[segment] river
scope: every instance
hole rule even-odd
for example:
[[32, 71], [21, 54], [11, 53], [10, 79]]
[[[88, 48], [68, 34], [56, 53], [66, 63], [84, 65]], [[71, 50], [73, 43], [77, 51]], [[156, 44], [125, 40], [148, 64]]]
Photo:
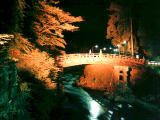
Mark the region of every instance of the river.
[[156, 115], [152, 113], [142, 107], [138, 105], [133, 104], [133, 105], [126, 103], [118, 102], [114, 102], [110, 100], [109, 100], [103, 95], [93, 95], [96, 93], [89, 92], [85, 90], [81, 87], [76, 86], [75, 82], [79, 79], [79, 78], [82, 73], [82, 71], [75, 71], [74, 68], [72, 72], [65, 72], [62, 77], [63, 84], [65, 91], [65, 97], [66, 99], [63, 105], [63, 114], [62, 120], [159, 120], [159, 117], [155, 116]]

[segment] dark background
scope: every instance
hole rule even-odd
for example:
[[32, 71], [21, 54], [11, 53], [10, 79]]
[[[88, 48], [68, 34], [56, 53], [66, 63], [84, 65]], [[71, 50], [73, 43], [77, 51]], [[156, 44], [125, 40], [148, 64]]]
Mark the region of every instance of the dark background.
[[89, 49], [95, 45], [97, 44], [102, 47], [103, 47], [111, 43], [107, 42], [106, 43], [105, 37], [106, 33], [107, 21], [107, 11], [106, 9], [109, 4], [107, 1], [103, 0], [62, 0], [60, 3], [63, 9], [63, 10], [68, 11], [74, 16], [82, 16], [82, 17], [84, 20], [84, 22], [74, 24], [80, 26], [80, 30], [76, 32], [72, 33], [73, 32], [65, 32], [65, 39], [67, 42], [68, 43], [67, 48], [67, 52], [89, 52]]

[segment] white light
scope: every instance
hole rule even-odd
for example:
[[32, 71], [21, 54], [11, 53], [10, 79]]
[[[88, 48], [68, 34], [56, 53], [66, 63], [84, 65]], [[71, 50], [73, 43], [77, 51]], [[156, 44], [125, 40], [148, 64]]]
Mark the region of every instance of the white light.
[[116, 106], [120, 107], [118, 108], [122, 108], [122, 105], [120, 104]]
[[114, 52], [118, 52], [118, 49], [114, 49]]
[[109, 49], [112, 49], [112, 47], [109, 47]]
[[121, 120], [125, 120], [122, 116], [121, 119]]
[[108, 112], [111, 114], [113, 114], [113, 111], [109, 110]]
[[136, 58], [139, 59], [139, 55], [136, 55]]
[[106, 50], [106, 48], [103, 48], [103, 50]]
[[133, 106], [129, 104], [128, 103], [128, 107], [131, 108]]
[[95, 48], [98, 48], [98, 45], [95, 45]]
[[118, 45], [117, 43], [117, 47], [120, 47], [119, 43]]
[[102, 111], [101, 110], [101, 106], [94, 100], [93, 99], [90, 103], [90, 112], [92, 116], [92, 120], [98, 120], [96, 119]]
[[126, 44], [128, 42], [125, 41], [122, 43]]

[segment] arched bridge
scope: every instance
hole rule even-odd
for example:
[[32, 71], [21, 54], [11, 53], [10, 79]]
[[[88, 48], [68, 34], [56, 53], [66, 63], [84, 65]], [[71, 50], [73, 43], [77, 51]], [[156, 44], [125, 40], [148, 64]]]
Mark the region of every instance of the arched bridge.
[[109, 64], [125, 66], [132, 66], [143, 65], [147, 63], [144, 59], [137, 59], [130, 56], [119, 55], [115, 54], [96, 53], [79, 53], [77, 54], [67, 54], [61, 55], [56, 58], [58, 66], [67, 67], [78, 65], [89, 64]]

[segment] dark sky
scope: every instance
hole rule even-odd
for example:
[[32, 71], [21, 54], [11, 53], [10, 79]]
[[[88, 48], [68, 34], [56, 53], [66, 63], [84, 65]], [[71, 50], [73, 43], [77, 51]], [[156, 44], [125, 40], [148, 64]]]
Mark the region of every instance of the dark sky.
[[75, 24], [80, 26], [80, 30], [76, 32], [72, 33], [73, 32], [65, 32], [65, 40], [66, 40], [68, 44], [67, 47], [67, 51], [70, 52], [88, 52], [91, 47], [97, 44], [101, 46], [101, 47], [106, 46], [106, 42], [107, 43], [105, 39], [106, 31], [107, 16], [106, 11], [106, 6], [108, 6], [108, 3], [103, 0], [63, 0], [61, 3], [64, 10], [69, 12], [74, 16], [82, 16], [85, 21], [77, 24], [77, 23]]
[[12, 15], [12, 7], [14, 2], [11, 0], [4, 0], [6, 1], [2, 1], [4, 2], [0, 4], [0, 34], [3, 33], [8, 33], [8, 28], [12, 26], [12, 19], [11, 21]]

